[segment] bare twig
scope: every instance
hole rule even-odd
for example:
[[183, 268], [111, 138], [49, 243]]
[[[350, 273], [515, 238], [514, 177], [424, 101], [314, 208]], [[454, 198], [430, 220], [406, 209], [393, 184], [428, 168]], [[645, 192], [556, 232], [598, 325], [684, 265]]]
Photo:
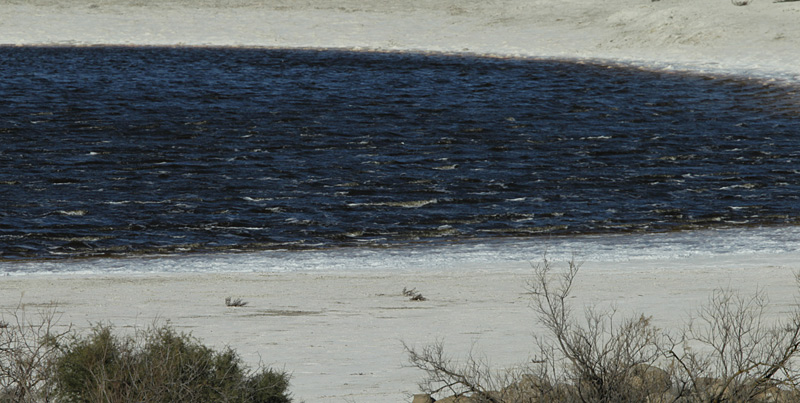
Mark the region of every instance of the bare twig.
[[245, 301], [244, 301], [240, 298], [232, 299], [232, 297], [227, 297], [226, 296], [225, 301], [226, 306], [231, 307], [241, 307], [245, 306], [249, 303]]

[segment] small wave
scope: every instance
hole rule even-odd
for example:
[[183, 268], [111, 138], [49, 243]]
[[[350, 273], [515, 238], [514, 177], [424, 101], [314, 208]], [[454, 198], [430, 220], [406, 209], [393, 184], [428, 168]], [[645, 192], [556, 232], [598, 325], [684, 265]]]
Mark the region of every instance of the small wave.
[[744, 189], [753, 189], [757, 187], [758, 187], [758, 185], [750, 183], [744, 183], [746, 184], [735, 185], [722, 187], [719, 189], [723, 190]]
[[89, 213], [88, 212], [87, 210], [60, 210], [53, 213], [55, 214], [67, 216], [71, 216], [80, 217], [84, 216]]
[[48, 179], [48, 182], [55, 185], [62, 185], [77, 184], [81, 182], [79, 179], [73, 178], [50, 178], [52, 179]]
[[438, 203], [438, 199], [432, 199], [428, 200], [403, 201], [393, 202], [388, 202], [366, 203], [348, 203], [347, 205], [350, 207], [373, 206], [385, 206], [392, 207], [413, 208], [417, 208], [425, 206], [430, 204], [434, 204]]
[[550, 226], [537, 226], [513, 228], [499, 228], [481, 229], [477, 232], [496, 234], [502, 234], [527, 235], [563, 232], [570, 228], [566, 225], [554, 225]]
[[385, 205], [393, 207], [416, 208], [431, 204], [439, 203], [437, 199], [432, 199], [430, 200], [419, 200], [415, 201], [397, 202], [391, 202], [385, 203]]
[[274, 200], [274, 198], [264, 197], [254, 197], [245, 196], [241, 198], [243, 199], [242, 200], [250, 202], [254, 202], [269, 201]]

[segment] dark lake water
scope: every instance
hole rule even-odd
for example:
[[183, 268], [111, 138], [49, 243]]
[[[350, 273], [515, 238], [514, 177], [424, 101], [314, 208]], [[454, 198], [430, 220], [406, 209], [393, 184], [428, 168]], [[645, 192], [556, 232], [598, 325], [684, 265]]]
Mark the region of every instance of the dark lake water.
[[231, 250], [291, 249], [435, 242], [488, 237], [523, 237], [602, 233], [653, 232], [734, 226], [797, 225], [800, 212], [800, 101], [789, 87], [752, 80], [722, 79], [561, 62], [433, 55], [207, 48], [4, 48], [0, 53], [0, 259], [18, 259]]

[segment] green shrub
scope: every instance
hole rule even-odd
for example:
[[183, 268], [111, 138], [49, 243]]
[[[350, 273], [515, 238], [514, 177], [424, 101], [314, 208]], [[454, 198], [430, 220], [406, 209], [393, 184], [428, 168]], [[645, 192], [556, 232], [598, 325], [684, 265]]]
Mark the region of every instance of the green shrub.
[[261, 371], [253, 375], [246, 380], [246, 387], [247, 393], [245, 401], [252, 402], [259, 402], [282, 403], [291, 401], [285, 392], [288, 388], [289, 380], [288, 376], [284, 373], [275, 371], [268, 369], [262, 369]]
[[253, 402], [276, 403], [291, 402], [288, 393], [288, 374], [262, 368], [259, 372], [253, 373], [243, 366], [237, 354], [231, 349], [218, 352], [206, 347], [190, 336], [176, 331], [167, 326], [152, 328], [139, 332], [134, 336], [122, 338], [113, 335], [109, 326], [96, 326], [90, 336], [84, 338], [76, 337], [64, 350], [56, 365], [56, 389], [60, 398], [67, 402], [125, 402], [136, 401], [159, 402]]
[[108, 327], [97, 327], [89, 338], [81, 340], [75, 340], [65, 354], [57, 360], [56, 369], [57, 393], [62, 398], [68, 401], [89, 401], [92, 396], [100, 394], [106, 396], [113, 391], [99, 389], [110, 387], [113, 383], [107, 378], [123, 371], [113, 368], [123, 361], [120, 357], [122, 347], [113, 335]]

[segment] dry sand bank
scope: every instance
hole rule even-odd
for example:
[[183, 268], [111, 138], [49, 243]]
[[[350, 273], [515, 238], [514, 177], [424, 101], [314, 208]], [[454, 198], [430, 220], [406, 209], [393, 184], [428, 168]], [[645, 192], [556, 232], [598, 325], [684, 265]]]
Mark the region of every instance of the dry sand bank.
[[82, 44], [202, 45], [412, 50], [584, 59], [589, 58], [631, 62], [658, 68], [687, 68], [800, 79], [800, 2], [775, 3], [757, 0], [748, 6], [737, 7], [725, 0], [626, 0], [604, 1], [580, 0], [505, 0], [491, 1], [461, 0], [334, 0], [263, 0], [172, 0], [158, 1], [136, 0], [6, 0], [0, 7], [0, 44]]
[[[112, 323], [120, 330], [151, 325], [156, 317], [194, 335], [218, 349], [230, 344], [251, 364], [259, 362], [284, 368], [294, 374], [291, 389], [300, 402], [407, 402], [422, 374], [407, 367], [402, 342], [419, 346], [442, 340], [454, 355], [463, 355], [472, 349], [491, 358], [496, 368], [507, 368], [525, 361], [532, 354], [532, 335], [540, 332], [529, 304], [525, 283], [530, 271], [523, 266], [469, 270], [430, 270], [335, 272], [82, 276], [38, 275], [0, 278], [0, 307], [9, 310], [21, 302], [29, 313], [50, 301], [57, 303], [62, 325], [72, 323], [81, 330], [96, 322]], [[584, 266], [574, 292], [576, 307], [584, 304], [615, 305], [624, 313], [643, 312], [654, 316], [655, 324], [666, 329], [679, 328], [716, 287], [732, 287], [748, 293], [758, 287], [769, 290], [774, 315], [792, 308], [798, 291], [793, 279], [797, 255], [774, 255], [727, 261], [695, 259], [621, 263], [591, 263]], [[411, 301], [401, 293], [404, 287], [416, 288], [428, 301]], [[226, 296], [239, 297], [250, 303], [244, 308], [229, 308], [223, 303]]]

